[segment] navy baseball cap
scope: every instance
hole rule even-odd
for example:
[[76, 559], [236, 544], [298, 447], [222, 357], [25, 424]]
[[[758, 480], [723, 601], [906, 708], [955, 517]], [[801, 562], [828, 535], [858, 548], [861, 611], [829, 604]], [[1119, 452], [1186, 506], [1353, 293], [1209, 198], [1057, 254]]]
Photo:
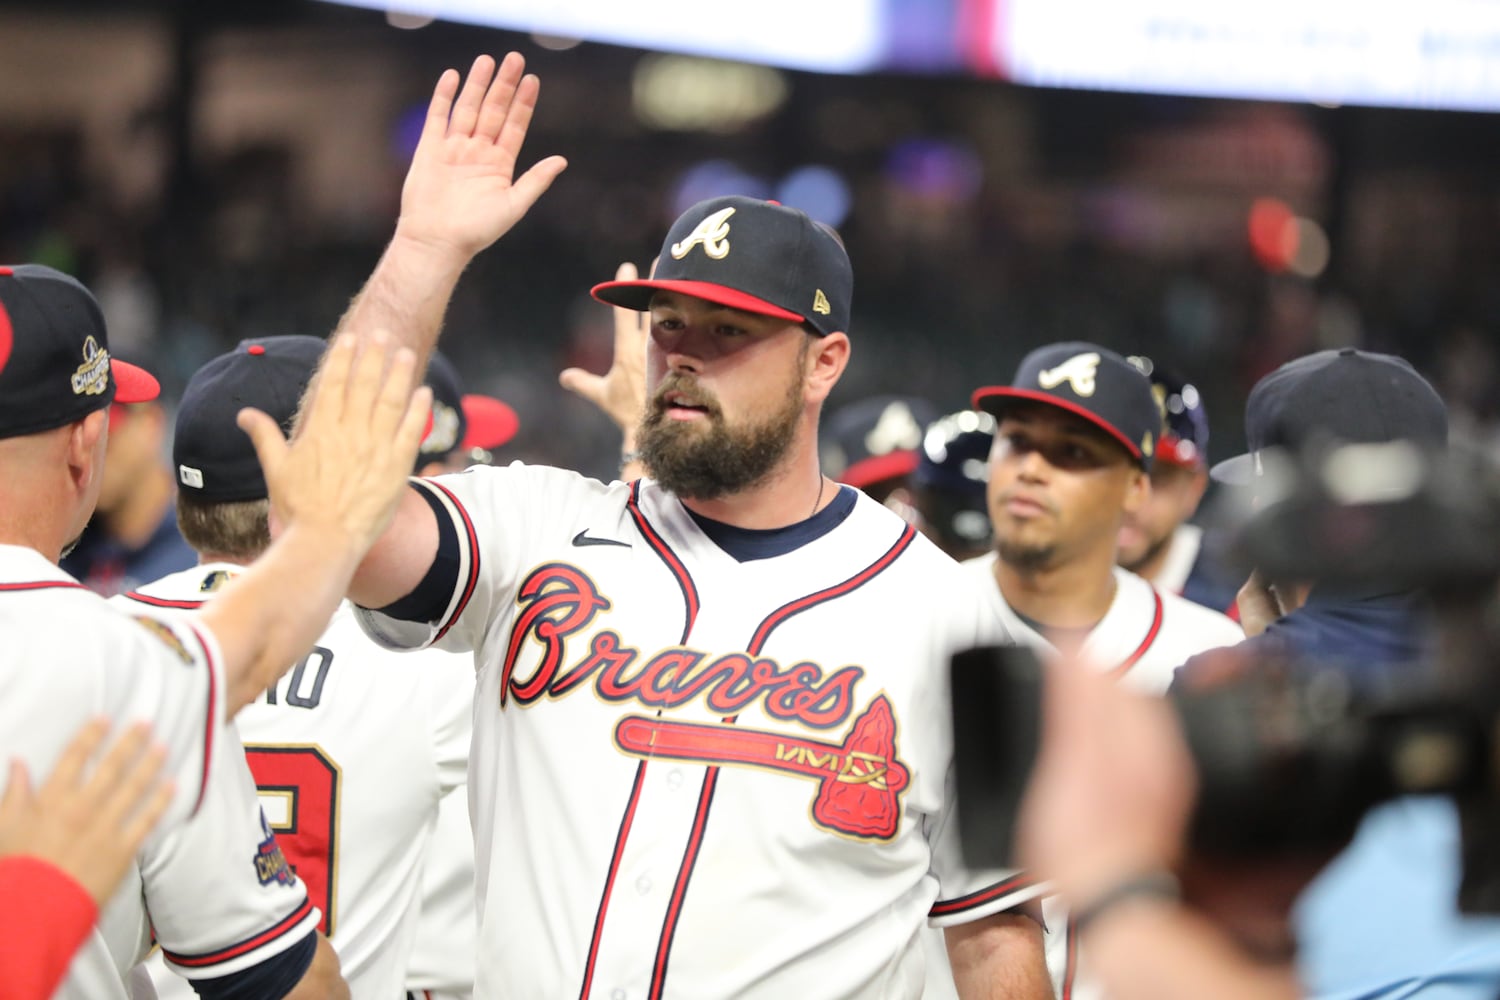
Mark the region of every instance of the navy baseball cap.
[[492, 449], [509, 442], [519, 430], [519, 420], [514, 410], [502, 401], [488, 396], [464, 393], [457, 370], [449, 359], [435, 350], [431, 355], [425, 382], [433, 391], [432, 423], [419, 448], [417, 467], [457, 450]]
[[1198, 388], [1146, 356], [1134, 355], [1126, 359], [1149, 377], [1154, 397], [1163, 413], [1164, 427], [1156, 448], [1155, 461], [1191, 469], [1206, 467], [1209, 437], [1208, 418]]
[[819, 335], [848, 330], [852, 296], [852, 266], [837, 235], [801, 211], [773, 202], [741, 196], [727, 196], [699, 202], [680, 216], [668, 232], [653, 275], [648, 279], [604, 282], [591, 289], [594, 299], [637, 311], [648, 311], [654, 291], [668, 290], [749, 312], [809, 325]]
[[1252, 481], [1262, 468], [1260, 453], [1267, 449], [1285, 449], [1295, 453], [1314, 440], [1353, 444], [1410, 441], [1422, 447], [1441, 450], [1448, 444], [1447, 408], [1436, 391], [1405, 359], [1392, 355], [1345, 348], [1319, 352], [1285, 363], [1256, 382], [1247, 400], [1245, 422], [1248, 452], [1214, 465], [1210, 476], [1225, 483], [1242, 484]]
[[1149, 469], [1162, 428], [1162, 413], [1153, 395], [1149, 378], [1120, 355], [1103, 347], [1085, 342], [1067, 342], [1043, 346], [1029, 353], [1022, 361], [1010, 386], [993, 386], [976, 389], [971, 399], [974, 407], [1002, 418], [1007, 407], [1019, 401], [1039, 402], [1061, 408], [1091, 422], [1121, 444], [1143, 468]]
[[941, 417], [927, 427], [910, 482], [919, 490], [930, 494], [934, 503], [922, 507], [934, 528], [945, 541], [971, 547], [986, 542], [992, 535], [986, 496], [989, 473], [988, 461], [997, 424], [992, 413], [965, 410]]
[[250, 407], [263, 411], [290, 433], [303, 395], [328, 345], [324, 339], [308, 336], [277, 336], [242, 341], [235, 349], [206, 363], [190, 379], [178, 408], [173, 445], [173, 461], [182, 493], [212, 502], [233, 502], [266, 499], [269, 491], [250, 437], [238, 428], [235, 420], [241, 408]]
[[65, 426], [115, 402], [132, 403], [154, 400], [161, 390], [156, 379], [142, 369], [111, 357], [102, 312], [92, 294], [78, 280], [44, 265], [0, 266], [0, 354], [6, 355], [0, 367], [0, 438], [23, 436]]
[[831, 414], [823, 424], [820, 454], [826, 473], [838, 481], [859, 488], [882, 481], [908, 476], [916, 467], [925, 429], [939, 414], [936, 405], [919, 397], [885, 395], [866, 399], [843, 407]]

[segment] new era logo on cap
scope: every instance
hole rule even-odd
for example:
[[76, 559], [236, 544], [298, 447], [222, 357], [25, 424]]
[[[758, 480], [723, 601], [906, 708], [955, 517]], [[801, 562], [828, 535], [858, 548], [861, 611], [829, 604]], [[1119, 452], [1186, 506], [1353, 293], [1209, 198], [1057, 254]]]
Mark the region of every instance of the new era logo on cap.
[[1153, 395], [1149, 378], [1118, 354], [1095, 344], [1069, 342], [1038, 348], [1023, 359], [1010, 386], [989, 386], [974, 391], [972, 405], [1002, 418], [1006, 407], [1018, 401], [1039, 402], [1065, 409], [1093, 423], [1119, 442], [1142, 467], [1149, 467], [1162, 424], [1162, 414]]
[[852, 268], [837, 235], [799, 210], [749, 197], [731, 196], [700, 202], [678, 218], [664, 240], [655, 273], [648, 279], [606, 282], [592, 288], [596, 300], [638, 311], [648, 311], [656, 291], [668, 291], [806, 326], [820, 335], [848, 331], [852, 294]]

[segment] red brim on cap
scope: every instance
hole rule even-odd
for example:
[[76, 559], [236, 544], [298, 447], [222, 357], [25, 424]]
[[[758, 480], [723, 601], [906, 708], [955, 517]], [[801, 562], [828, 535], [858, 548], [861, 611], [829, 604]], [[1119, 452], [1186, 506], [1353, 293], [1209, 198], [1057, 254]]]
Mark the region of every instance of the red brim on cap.
[[1154, 457], [1155, 461], [1191, 469], [1203, 467], [1207, 459], [1192, 442], [1182, 440], [1173, 436], [1165, 436], [1159, 441]]
[[465, 449], [479, 448], [490, 449], [503, 445], [512, 439], [519, 429], [519, 419], [514, 410], [499, 399], [481, 395], [463, 395], [461, 402], [467, 426], [461, 447]]
[[861, 489], [871, 484], [907, 475], [914, 471], [918, 463], [918, 453], [913, 450], [900, 450], [880, 455], [874, 456], [855, 462], [845, 469], [838, 477], [839, 482]]
[[637, 280], [604, 282], [593, 287], [590, 295], [604, 303], [643, 312], [649, 310], [652, 294], [656, 291], [671, 291], [744, 311], [799, 323], [806, 322], [805, 317], [740, 291], [710, 282], [682, 280]]
[[1007, 387], [985, 387], [975, 390], [971, 398], [971, 403], [975, 408], [991, 413], [999, 418], [996, 402], [1013, 399], [1037, 402], [1057, 407], [1080, 417], [1103, 430], [1125, 447], [1131, 456], [1140, 461], [1143, 457], [1139, 445], [1128, 438], [1116, 428], [1094, 413], [1078, 405], [1044, 392]]
[[144, 370], [134, 365], [115, 359], [110, 359], [111, 374], [116, 386], [115, 402], [125, 404], [152, 401], [160, 395], [160, 385], [156, 378]]

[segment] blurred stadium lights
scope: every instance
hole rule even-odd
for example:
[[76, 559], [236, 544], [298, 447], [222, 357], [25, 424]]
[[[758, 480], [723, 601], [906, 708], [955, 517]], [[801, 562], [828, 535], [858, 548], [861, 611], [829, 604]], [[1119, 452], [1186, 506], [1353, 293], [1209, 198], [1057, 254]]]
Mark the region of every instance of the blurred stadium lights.
[[789, 95], [789, 86], [782, 72], [763, 66], [678, 55], [646, 55], [636, 64], [632, 82], [632, 102], [637, 119], [647, 126], [668, 130], [697, 130], [720, 133], [732, 132], [779, 109]]
[[[428, 0], [423, 5], [445, 20], [652, 49], [693, 54], [814, 71], [853, 73], [878, 69], [883, 63], [887, 47], [886, 0], [631, 0], [627, 3], [605, 0]], [[390, 0], [324, 0], [345, 5], [386, 9]]]
[[793, 170], [777, 185], [775, 199], [786, 205], [800, 209], [815, 220], [836, 228], [842, 225], [851, 207], [852, 197], [849, 185], [837, 171], [825, 166], [807, 165]]
[[710, 160], [691, 166], [679, 176], [671, 197], [671, 216], [675, 217], [699, 201], [726, 195], [741, 195], [765, 199], [771, 197], [771, 185], [764, 179], [751, 174], [728, 160]]
[[961, 204], [973, 199], [979, 193], [983, 172], [979, 156], [971, 147], [952, 141], [928, 138], [909, 138], [895, 145], [887, 156], [886, 171], [888, 180], [906, 192], [923, 198]]
[[390, 3], [386, 10], [386, 22], [397, 29], [412, 30], [428, 26], [436, 20], [436, 15], [430, 6], [411, 3]]
[[1251, 208], [1248, 221], [1249, 242], [1253, 254], [1262, 267], [1273, 273], [1289, 273], [1312, 280], [1321, 275], [1328, 265], [1331, 252], [1330, 241], [1323, 227], [1314, 220], [1296, 216], [1288, 205], [1275, 197], [1257, 198]]
[[582, 40], [574, 36], [563, 36], [540, 33], [533, 33], [531, 37], [533, 43], [544, 49], [551, 51], [568, 51], [580, 45]]

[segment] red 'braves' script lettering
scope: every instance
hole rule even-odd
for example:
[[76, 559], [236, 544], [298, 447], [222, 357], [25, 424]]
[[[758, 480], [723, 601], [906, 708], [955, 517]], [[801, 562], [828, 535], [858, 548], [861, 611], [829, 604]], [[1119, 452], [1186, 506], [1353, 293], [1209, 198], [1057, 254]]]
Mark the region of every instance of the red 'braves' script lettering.
[[[772, 718], [797, 721], [812, 728], [832, 728], [846, 721], [851, 711], [854, 685], [864, 674], [862, 667], [846, 666], [827, 674], [817, 663], [800, 662], [784, 667], [773, 659], [733, 652], [710, 659], [706, 652], [671, 646], [645, 658], [610, 629], [593, 634], [586, 652], [566, 669], [568, 638], [586, 629], [598, 613], [611, 607], [611, 602], [597, 591], [592, 581], [574, 566], [550, 563], [530, 573], [516, 598], [521, 610], [512, 631], [504, 663], [501, 700], [513, 695], [518, 704], [527, 705], [545, 696], [560, 697], [591, 681], [600, 697], [612, 701], [631, 701], [654, 708], [674, 708], [701, 696], [713, 712], [733, 716], [758, 700]], [[539, 648], [536, 667], [525, 677], [514, 673], [523, 650]]]

